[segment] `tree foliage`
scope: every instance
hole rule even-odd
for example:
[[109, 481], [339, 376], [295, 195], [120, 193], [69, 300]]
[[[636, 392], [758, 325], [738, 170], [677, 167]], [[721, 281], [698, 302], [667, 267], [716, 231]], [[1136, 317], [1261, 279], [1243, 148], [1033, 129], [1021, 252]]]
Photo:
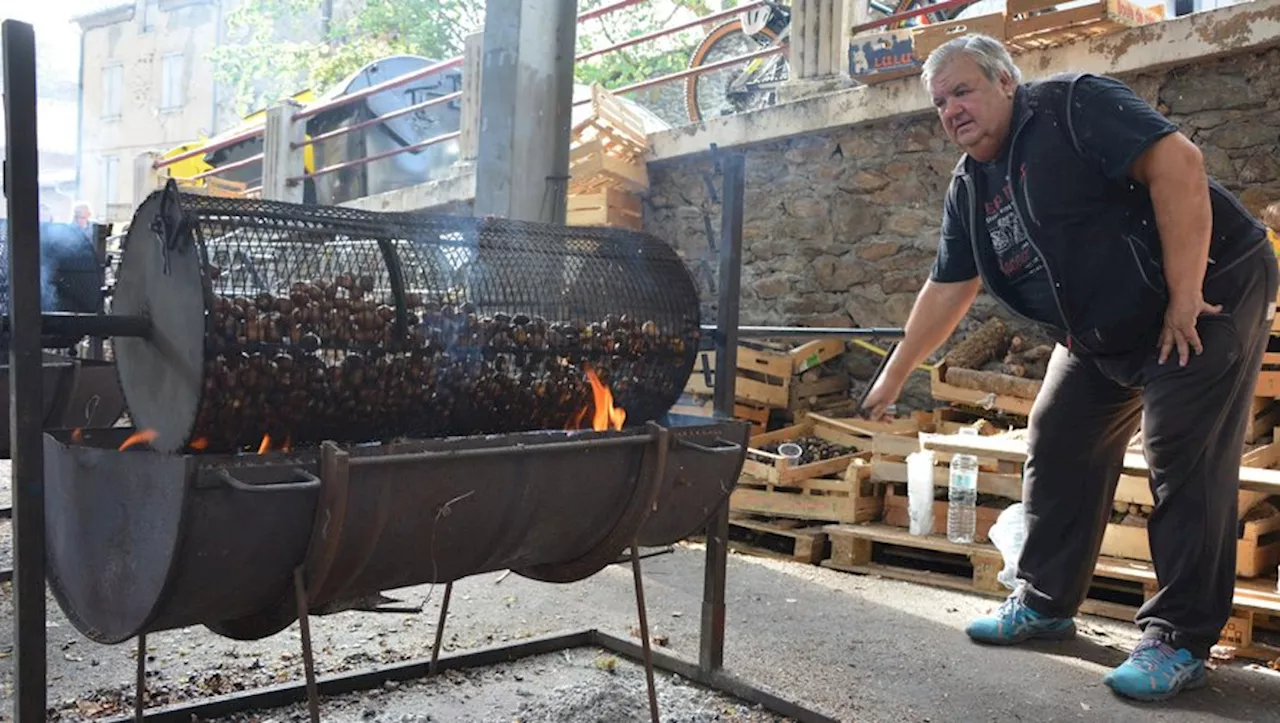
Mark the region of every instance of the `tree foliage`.
[[[483, 28], [485, 0], [359, 0], [342, 5], [348, 9], [326, 23], [322, 20], [321, 0], [247, 0], [227, 15], [227, 41], [210, 53], [215, 79], [229, 91], [234, 112], [240, 116], [307, 89], [318, 94], [371, 61], [394, 54], [414, 54], [437, 60], [461, 55], [466, 35]], [[592, 58], [575, 65], [576, 81], [587, 84], [598, 82], [611, 89], [686, 67], [689, 55], [706, 29], [697, 27], [673, 35]], [[578, 53], [599, 48], [667, 26], [677, 17], [688, 19], [690, 11], [700, 15], [709, 11], [705, 0], [651, 0], [578, 25]], [[581, 0], [579, 13], [609, 4], [618, 0]]]

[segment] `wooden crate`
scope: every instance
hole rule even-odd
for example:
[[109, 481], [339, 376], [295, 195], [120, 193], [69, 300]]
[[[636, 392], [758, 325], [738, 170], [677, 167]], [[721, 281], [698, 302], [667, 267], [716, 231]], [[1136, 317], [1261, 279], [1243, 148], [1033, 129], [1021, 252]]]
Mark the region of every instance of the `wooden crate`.
[[967, 18], [938, 23], [931, 23], [915, 29], [912, 34], [913, 52], [916, 58], [923, 62], [934, 49], [957, 37], [973, 33], [984, 34], [1003, 41], [1006, 35], [1006, 13], [998, 12]]
[[948, 363], [944, 357], [930, 372], [931, 394], [935, 400], [991, 411], [997, 411], [1019, 417], [1029, 417], [1035, 397], [1017, 396], [997, 393], [993, 391], [961, 387], [947, 381]]
[[1129, 28], [1159, 22], [1164, 19], [1163, 6], [1143, 7], [1126, 0], [1096, 0], [1083, 6], [1060, 9], [1058, 0], [1008, 0], [1005, 13], [1004, 43], [1013, 50], [1023, 51], [1052, 47], [1078, 39], [1113, 33]]
[[588, 115], [571, 128], [568, 193], [572, 196], [597, 192], [607, 187], [634, 193], [646, 190], [649, 184], [645, 155], [648, 145], [643, 120], [599, 84], [594, 84], [591, 90], [592, 96]]
[[[850, 382], [847, 374], [842, 373], [808, 382], [802, 378], [805, 373], [845, 352], [844, 342], [839, 340], [818, 340], [789, 349], [782, 347], [772, 348], [754, 343], [739, 345], [737, 351], [737, 374], [735, 380], [735, 399], [740, 403], [767, 408], [787, 409], [796, 412], [822, 408], [822, 401], [837, 403], [846, 399]], [[705, 350], [698, 353], [693, 372], [686, 383], [685, 391], [696, 394], [712, 395], [715, 384], [715, 352]]]
[[631, 193], [613, 188], [606, 187], [590, 193], [572, 194], [567, 197], [566, 225], [623, 228], [639, 231], [643, 228], [641, 201], [639, 197]]
[[846, 348], [844, 342], [839, 340], [816, 340], [791, 349], [778, 347], [772, 348], [761, 345], [741, 345], [737, 352], [737, 378], [735, 382], [736, 396], [740, 399], [775, 408], [798, 409], [807, 407], [811, 398], [842, 394], [851, 386], [847, 372], [806, 382], [804, 375], [811, 370], [844, 353]]
[[878, 488], [870, 479], [870, 469], [863, 459], [854, 459], [840, 476], [803, 479], [775, 484], [745, 475], [741, 476], [730, 497], [730, 511], [741, 514], [745, 513], [797, 520], [850, 523], [875, 520], [881, 515], [881, 496]]
[[[819, 415], [808, 415], [797, 424], [751, 437], [741, 473], [753, 479], [773, 484], [780, 484], [833, 475], [841, 477], [847, 467], [857, 459], [869, 462], [872, 443], [870, 434]], [[807, 436], [815, 437], [855, 450], [847, 454], [807, 464], [794, 465], [781, 455], [763, 451], [762, 446], [794, 440]]]
[[[692, 416], [709, 417], [714, 417], [714, 406], [711, 399], [684, 393], [670, 411], [672, 413]], [[770, 419], [770, 409], [743, 404], [735, 404], [734, 411], [734, 418], [746, 421], [750, 421], [752, 425], [751, 432], [754, 435], [766, 432]]]

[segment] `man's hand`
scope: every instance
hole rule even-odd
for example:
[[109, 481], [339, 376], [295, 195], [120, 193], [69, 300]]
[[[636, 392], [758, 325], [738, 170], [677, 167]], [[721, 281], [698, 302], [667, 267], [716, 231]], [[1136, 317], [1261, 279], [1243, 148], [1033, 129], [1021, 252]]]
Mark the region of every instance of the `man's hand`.
[[1159, 342], [1159, 363], [1163, 364], [1168, 358], [1173, 348], [1177, 347], [1180, 366], [1187, 366], [1192, 349], [1198, 355], [1204, 352], [1196, 327], [1198, 319], [1204, 313], [1220, 313], [1222, 306], [1208, 304], [1200, 294], [1188, 294], [1173, 297], [1166, 308], [1164, 322]]
[[874, 384], [863, 402], [862, 409], [866, 411], [866, 418], [872, 421], [878, 421], [888, 417], [888, 407], [893, 404], [900, 395], [904, 382], [893, 379], [887, 374], [881, 374]]

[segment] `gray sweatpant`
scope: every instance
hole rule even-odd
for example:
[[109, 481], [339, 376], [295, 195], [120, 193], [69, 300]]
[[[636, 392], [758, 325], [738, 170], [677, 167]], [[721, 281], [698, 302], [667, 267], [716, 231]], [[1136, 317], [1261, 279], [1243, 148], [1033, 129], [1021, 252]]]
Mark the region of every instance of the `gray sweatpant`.
[[1027, 533], [1019, 564], [1023, 601], [1034, 610], [1055, 617], [1073, 616], [1087, 594], [1128, 443], [1141, 422], [1155, 505], [1147, 527], [1160, 590], [1140, 608], [1136, 620], [1145, 637], [1156, 637], [1205, 659], [1230, 615], [1236, 567], [1238, 473], [1258, 373], [1269, 336], [1270, 314], [1277, 292], [1277, 259], [1269, 243], [1205, 283], [1205, 301], [1224, 306], [1221, 314], [1203, 316], [1197, 326], [1205, 352], [1179, 368], [1176, 352], [1161, 366], [1155, 346], [1123, 357], [1087, 357], [1057, 346], [1029, 420], [1029, 451], [1024, 480]]

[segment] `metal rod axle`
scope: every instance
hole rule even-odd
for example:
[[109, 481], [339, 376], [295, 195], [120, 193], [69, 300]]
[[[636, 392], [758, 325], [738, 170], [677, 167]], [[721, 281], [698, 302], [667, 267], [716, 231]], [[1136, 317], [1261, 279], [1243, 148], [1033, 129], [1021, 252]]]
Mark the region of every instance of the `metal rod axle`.
[[[776, 326], [738, 326], [735, 336], [742, 337], [767, 338], [853, 338], [864, 337], [901, 338], [906, 334], [903, 328], [885, 327], [848, 328], [838, 327], [798, 327]], [[709, 325], [702, 325], [702, 331], [713, 336], [719, 335], [719, 326]]]
[[[52, 336], [88, 336], [101, 338], [120, 337], [132, 337], [147, 338], [151, 336], [152, 325], [149, 319], [141, 316], [134, 316], [103, 314], [83, 314], [63, 312], [46, 312], [39, 315], [41, 334]], [[0, 321], [0, 334], [10, 334], [13, 327], [9, 317], [3, 317]]]

